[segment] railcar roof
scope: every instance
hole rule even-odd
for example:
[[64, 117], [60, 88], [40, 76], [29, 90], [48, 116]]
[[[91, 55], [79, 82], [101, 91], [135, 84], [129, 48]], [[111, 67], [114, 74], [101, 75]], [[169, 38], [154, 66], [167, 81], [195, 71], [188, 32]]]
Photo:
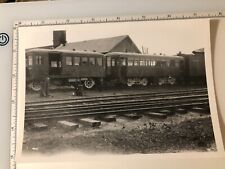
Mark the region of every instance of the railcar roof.
[[106, 54], [106, 56], [110, 56], [121, 55], [129, 57], [149, 57], [160, 58], [164, 58], [179, 59], [183, 59], [183, 57], [175, 55], [156, 55], [152, 54], [154, 55], [147, 54], [131, 53], [115, 52], [110, 53]]
[[51, 53], [60, 53], [75, 54], [85, 54], [94, 55], [98, 55], [105, 56], [102, 54], [97, 52], [87, 51], [80, 51], [74, 50], [76, 51], [71, 50], [67, 50], [55, 49], [46, 49], [40, 48], [36, 48], [34, 49], [30, 49], [26, 51], [27, 53], [32, 52], [36, 52]]

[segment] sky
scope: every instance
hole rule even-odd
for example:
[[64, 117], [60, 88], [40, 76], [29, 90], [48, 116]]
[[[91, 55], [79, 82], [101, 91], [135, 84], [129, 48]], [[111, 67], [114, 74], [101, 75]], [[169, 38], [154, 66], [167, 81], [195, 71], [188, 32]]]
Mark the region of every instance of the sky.
[[209, 29], [206, 27], [210, 25], [205, 20], [194, 20], [151, 21], [128, 22], [108, 23], [81, 24], [65, 25], [43, 26], [27, 27], [23, 27], [19, 28], [19, 45], [21, 50], [24, 50], [28, 48], [44, 46], [48, 45], [52, 45], [53, 39], [53, 30], [66, 30], [67, 42], [73, 42], [93, 39], [110, 37], [122, 35], [129, 35], [136, 45], [142, 52], [142, 46], [148, 49], [149, 54], [157, 53], [156, 54], [162, 53], [168, 55], [175, 55], [180, 51], [183, 53], [190, 53], [194, 50], [204, 47], [205, 42], [209, 40], [207, 35]]

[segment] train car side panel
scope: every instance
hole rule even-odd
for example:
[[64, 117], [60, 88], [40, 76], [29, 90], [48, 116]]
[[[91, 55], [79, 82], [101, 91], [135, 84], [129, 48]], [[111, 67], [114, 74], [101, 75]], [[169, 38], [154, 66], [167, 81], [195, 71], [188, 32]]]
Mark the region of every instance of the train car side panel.
[[26, 55], [26, 71], [27, 75], [26, 77], [28, 78], [27, 81], [40, 81], [44, 79], [45, 77], [49, 76], [48, 65], [49, 65], [48, 58], [48, 53], [44, 52], [40, 52], [37, 51], [33, 52], [28, 52]]
[[62, 65], [63, 65], [62, 72], [62, 76], [73, 78], [101, 78], [105, 76], [105, 65], [104, 67], [105, 62], [103, 57], [102, 55], [98, 55], [78, 54], [73, 54], [63, 53], [62, 56], [63, 56]]
[[197, 77], [204, 76], [205, 74], [205, 59], [203, 54], [199, 53], [200, 54], [192, 55], [190, 56], [189, 63], [189, 75], [192, 77]]

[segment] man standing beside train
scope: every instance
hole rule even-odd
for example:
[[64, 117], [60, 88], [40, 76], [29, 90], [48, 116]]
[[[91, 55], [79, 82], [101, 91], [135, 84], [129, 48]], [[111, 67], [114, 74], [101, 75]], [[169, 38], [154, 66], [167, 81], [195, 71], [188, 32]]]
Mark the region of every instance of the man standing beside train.
[[48, 97], [49, 95], [49, 86], [50, 78], [47, 76], [45, 79], [45, 96]]
[[49, 95], [49, 84], [50, 78], [47, 76], [43, 81], [42, 79], [40, 86], [41, 84], [40, 97], [48, 97]]

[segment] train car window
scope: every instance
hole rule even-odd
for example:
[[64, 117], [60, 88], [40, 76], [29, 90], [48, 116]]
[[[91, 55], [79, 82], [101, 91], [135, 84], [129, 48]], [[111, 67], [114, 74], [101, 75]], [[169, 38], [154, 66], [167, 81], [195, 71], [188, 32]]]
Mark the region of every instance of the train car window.
[[95, 58], [91, 57], [89, 59], [89, 65], [95, 65]]
[[28, 67], [28, 56], [25, 57], [26, 61], [26, 67]]
[[88, 58], [86, 57], [81, 57], [81, 64], [83, 65], [87, 65], [88, 63]]
[[151, 66], [151, 61], [150, 60], [146, 60], [146, 66]]
[[111, 61], [111, 65], [114, 66], [115, 66], [115, 59], [112, 59]]
[[98, 66], [102, 66], [103, 65], [102, 61], [102, 58], [97, 58], [96, 61], [97, 61], [96, 64]]
[[139, 66], [139, 60], [134, 60], [134, 66]]
[[58, 67], [62, 68], [60, 67], [62, 67], [62, 62], [60, 60], [58, 63]]
[[111, 58], [109, 57], [107, 57], [107, 67], [111, 67]]
[[140, 66], [144, 66], [144, 61], [142, 60], [140, 60]]
[[148, 60], [145, 60], [145, 66], [148, 66]]
[[72, 57], [70, 56], [66, 56], [66, 65], [71, 66], [72, 66]]
[[51, 61], [51, 67], [53, 68], [57, 68], [58, 66], [57, 65], [57, 61]]
[[26, 57], [26, 64], [27, 68], [28, 66], [32, 66], [33, 64], [33, 59], [32, 55], [30, 55]]
[[167, 68], [168, 67], [170, 67], [170, 62], [168, 60], [166, 63]]
[[126, 59], [123, 58], [121, 61], [122, 61], [122, 66], [126, 66]]
[[43, 60], [42, 56], [38, 56], [34, 57], [36, 58], [36, 63], [35, 61], [36, 65], [39, 65], [43, 64]]
[[133, 66], [134, 64], [134, 62], [133, 58], [128, 58], [128, 66]]
[[28, 56], [28, 66], [32, 66], [33, 64], [33, 57], [32, 56]]
[[80, 57], [74, 57], [74, 66], [79, 66], [80, 64]]
[[156, 61], [154, 60], [151, 61], [151, 66], [156, 66]]
[[157, 61], [156, 64], [157, 67], [162, 67], [162, 68], [167, 66], [167, 65], [166, 61]]

